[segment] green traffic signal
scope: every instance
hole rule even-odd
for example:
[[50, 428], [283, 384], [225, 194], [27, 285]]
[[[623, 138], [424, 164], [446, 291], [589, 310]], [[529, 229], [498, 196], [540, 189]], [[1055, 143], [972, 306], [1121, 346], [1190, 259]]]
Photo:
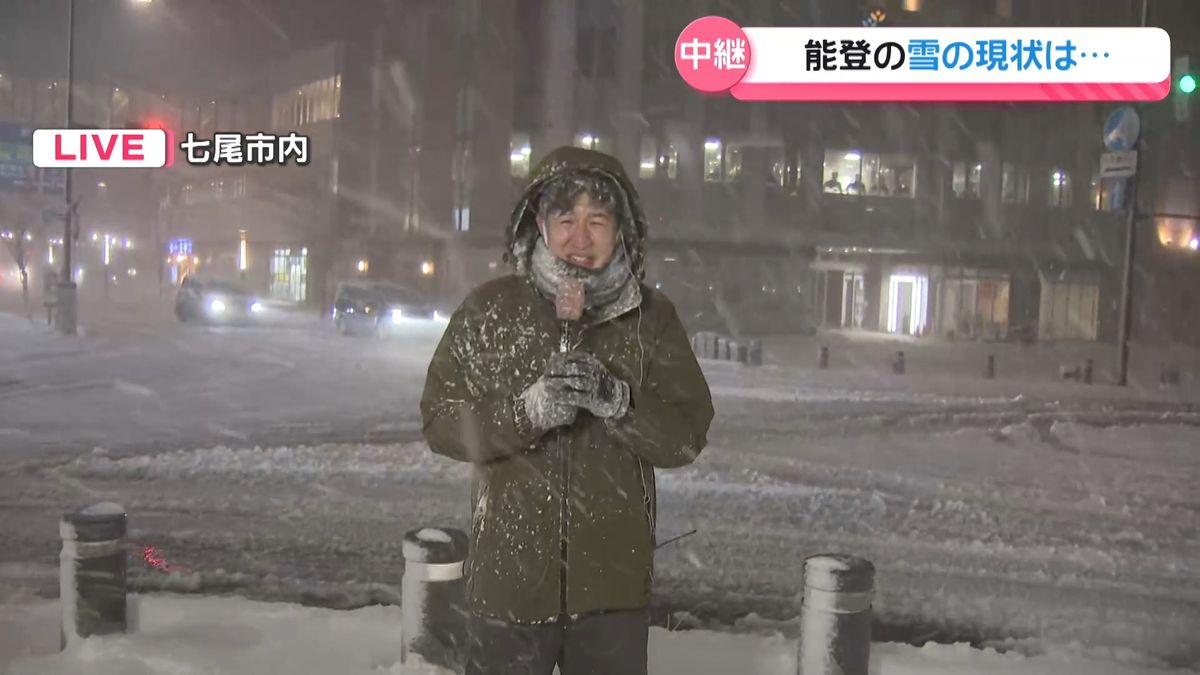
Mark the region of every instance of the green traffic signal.
[[1178, 87], [1181, 92], [1188, 94], [1194, 93], [1197, 87], [1196, 77], [1190, 74], [1185, 74], [1178, 79]]

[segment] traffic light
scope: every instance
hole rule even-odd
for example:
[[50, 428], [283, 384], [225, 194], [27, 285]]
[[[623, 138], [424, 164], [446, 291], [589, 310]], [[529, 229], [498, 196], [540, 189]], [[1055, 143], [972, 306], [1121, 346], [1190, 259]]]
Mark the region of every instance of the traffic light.
[[1192, 71], [1188, 55], [1175, 58], [1173, 72], [1173, 98], [1175, 119], [1180, 122], [1190, 121], [1191, 113], [1192, 99], [1197, 88], [1197, 74]]

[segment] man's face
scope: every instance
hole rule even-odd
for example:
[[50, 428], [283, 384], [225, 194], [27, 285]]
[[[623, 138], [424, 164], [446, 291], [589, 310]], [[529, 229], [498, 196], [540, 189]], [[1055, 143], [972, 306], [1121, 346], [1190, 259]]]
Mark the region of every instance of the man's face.
[[573, 265], [592, 270], [603, 270], [614, 257], [617, 237], [617, 225], [615, 216], [611, 209], [594, 203], [585, 192], [576, 200], [573, 210], [547, 214], [545, 220], [539, 219], [539, 225], [550, 249], [557, 257]]

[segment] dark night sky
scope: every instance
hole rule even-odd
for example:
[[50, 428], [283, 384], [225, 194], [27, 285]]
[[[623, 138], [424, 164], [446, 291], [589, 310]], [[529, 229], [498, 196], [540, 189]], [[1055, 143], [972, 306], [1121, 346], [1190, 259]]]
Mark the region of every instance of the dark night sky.
[[[223, 78], [236, 75], [293, 50], [303, 50], [350, 36], [364, 40], [380, 7], [391, 2], [400, 9], [413, 0], [152, 0], [148, 5], [135, 0], [77, 0], [76, 65], [79, 77], [111, 76], [168, 93], [183, 93], [190, 89], [205, 90]], [[0, 0], [0, 70], [43, 77], [66, 77], [65, 39], [68, 0]], [[1165, 26], [1179, 49], [1194, 45], [1200, 31], [1200, 0], [1150, 0], [1150, 24]], [[1100, 23], [1134, 23], [1142, 0], [1054, 0], [1067, 23], [1094, 24], [1098, 18], [1107, 18]], [[453, 0], [422, 0], [426, 2], [449, 2]], [[676, 10], [690, 17], [694, 12]]]
[[[282, 55], [290, 49], [304, 49], [336, 38], [348, 23], [377, 4], [375, 0], [157, 0], [145, 5], [135, 0], [76, 0], [76, 70], [79, 78], [109, 75], [169, 92], [196, 87], [205, 88], [221, 78]], [[67, 0], [0, 0], [0, 70], [46, 77], [66, 77]]]

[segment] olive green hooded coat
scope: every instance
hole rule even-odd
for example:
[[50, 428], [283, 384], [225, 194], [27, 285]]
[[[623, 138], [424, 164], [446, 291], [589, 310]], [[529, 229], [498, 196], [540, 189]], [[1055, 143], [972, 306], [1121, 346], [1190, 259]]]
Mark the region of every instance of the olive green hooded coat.
[[[633, 187], [617, 160], [600, 152], [562, 147], [540, 163], [513, 213], [507, 232], [507, 258], [517, 273], [486, 283], [473, 291], [453, 315], [430, 365], [421, 405], [425, 436], [434, 453], [473, 464], [471, 548], [466, 570], [469, 607], [476, 613], [520, 623], [536, 623], [597, 611], [640, 609], [649, 606], [655, 538], [655, 469], [680, 467], [693, 461], [706, 444], [713, 411], [710, 392], [673, 305], [664, 295], [642, 284], [646, 223]], [[543, 433], [522, 431], [514, 412], [514, 398], [541, 376], [548, 357], [559, 348], [560, 328], [552, 299], [539, 294], [529, 277], [530, 257], [539, 233], [535, 218], [538, 191], [552, 176], [579, 168], [601, 173], [620, 184], [626, 201], [620, 219], [620, 241], [634, 276], [625, 294], [600, 316], [585, 316], [575, 337], [579, 349], [592, 353], [631, 388], [631, 410], [620, 420], [601, 420], [582, 410], [571, 425]]]

